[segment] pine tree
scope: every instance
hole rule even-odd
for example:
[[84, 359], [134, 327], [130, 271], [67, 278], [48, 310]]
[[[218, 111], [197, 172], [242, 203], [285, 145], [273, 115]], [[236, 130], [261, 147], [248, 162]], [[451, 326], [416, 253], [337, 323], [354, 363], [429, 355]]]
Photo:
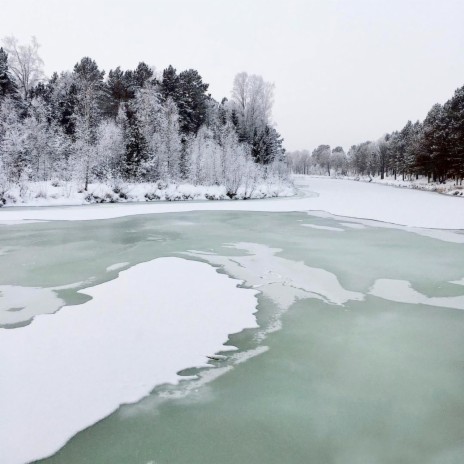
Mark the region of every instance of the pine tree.
[[178, 97], [179, 80], [179, 76], [178, 76], [175, 68], [170, 64], [163, 72], [162, 76], [162, 80], [160, 84], [160, 91], [163, 98], [165, 100], [170, 97], [176, 102]]
[[106, 116], [116, 118], [118, 114], [120, 106], [123, 102], [127, 102], [131, 98], [131, 94], [127, 84], [127, 80], [123, 71], [122, 71], [119, 66], [115, 69], [108, 72], [108, 79], [106, 83], [107, 89], [106, 95], [107, 97], [104, 102], [104, 112]]
[[441, 181], [445, 178], [449, 167], [449, 122], [446, 110], [441, 104], [435, 104], [427, 115], [423, 123], [424, 145], [430, 156], [433, 171], [432, 173], [434, 181], [438, 180]]
[[9, 96], [14, 98], [18, 95], [18, 90], [16, 85], [10, 73], [8, 66], [8, 55], [3, 48], [0, 48], [0, 98], [2, 97]]
[[457, 183], [458, 179], [461, 183], [464, 176], [464, 87], [457, 89], [454, 95], [449, 102], [447, 107], [449, 120], [449, 139], [450, 161], [450, 167], [451, 173], [455, 178]]
[[205, 123], [207, 110], [207, 102], [210, 96], [206, 94], [209, 84], [203, 83], [202, 78], [196, 70], [192, 69], [179, 73], [178, 92], [172, 97], [177, 104], [179, 110], [180, 124], [180, 129], [183, 134], [196, 134], [200, 127]]

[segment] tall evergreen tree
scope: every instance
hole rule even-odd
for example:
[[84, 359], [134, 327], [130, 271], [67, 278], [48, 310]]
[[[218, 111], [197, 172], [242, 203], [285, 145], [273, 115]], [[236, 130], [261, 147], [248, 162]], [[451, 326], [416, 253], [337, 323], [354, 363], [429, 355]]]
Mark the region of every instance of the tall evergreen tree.
[[449, 143], [450, 169], [452, 174], [456, 179], [461, 181], [461, 184], [464, 176], [464, 86], [458, 89], [457, 89], [447, 106], [449, 122]]
[[210, 95], [206, 94], [209, 84], [203, 83], [202, 78], [196, 70], [191, 69], [181, 72], [179, 75], [178, 89], [177, 94], [173, 97], [177, 104], [179, 110], [180, 124], [180, 128], [183, 134], [196, 134], [200, 127], [205, 123], [207, 110], [207, 105]]
[[161, 81], [160, 86], [160, 91], [163, 98], [165, 100], [170, 97], [176, 102], [177, 101], [179, 84], [179, 77], [175, 68], [170, 64], [163, 72]]
[[8, 66], [8, 55], [3, 48], [0, 48], [0, 97], [10, 96], [13, 97], [17, 96], [18, 90], [16, 85], [10, 73]]

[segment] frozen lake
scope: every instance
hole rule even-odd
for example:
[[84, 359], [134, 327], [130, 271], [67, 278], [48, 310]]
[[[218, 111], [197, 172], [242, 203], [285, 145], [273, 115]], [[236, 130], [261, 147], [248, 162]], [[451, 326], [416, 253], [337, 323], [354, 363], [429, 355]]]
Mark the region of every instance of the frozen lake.
[[[418, 212], [407, 214], [422, 197], [429, 208], [437, 204], [439, 220], [449, 228], [461, 228], [463, 200], [378, 186], [336, 182], [317, 180], [319, 197], [304, 189], [298, 198], [255, 202], [227, 202], [224, 211], [203, 211], [223, 207], [211, 202], [197, 208], [182, 204], [171, 205], [178, 211], [159, 215], [170, 205], [135, 205], [134, 215], [114, 214], [130, 204], [102, 209], [107, 218], [79, 221], [86, 208], [19, 210], [0, 211], [0, 220], [20, 222], [0, 228], [0, 362], [1, 368], [0, 401], [0, 425], [2, 449], [7, 448], [6, 464], [26, 462], [50, 456], [41, 463], [246, 464], [309, 462], [343, 464], [378, 463], [459, 464], [464, 454], [464, 369], [464, 252], [462, 231], [411, 229], [437, 226]], [[369, 212], [373, 204], [349, 204], [370, 187], [372, 192], [393, 192], [393, 201], [382, 205], [386, 218]], [[404, 226], [348, 218], [341, 215], [390, 221]], [[68, 219], [22, 224], [22, 220]], [[306, 213], [305, 209], [324, 210], [336, 214]]]

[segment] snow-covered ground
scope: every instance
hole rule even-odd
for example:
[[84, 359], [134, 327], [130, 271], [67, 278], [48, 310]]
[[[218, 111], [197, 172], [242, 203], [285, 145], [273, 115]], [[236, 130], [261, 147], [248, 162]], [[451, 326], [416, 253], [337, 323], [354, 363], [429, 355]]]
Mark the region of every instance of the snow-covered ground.
[[50, 455], [56, 451], [76, 433], [103, 418], [125, 403], [133, 403], [148, 395], [155, 386], [164, 383], [177, 383], [180, 379], [176, 372], [189, 367], [207, 365], [207, 356], [232, 347], [223, 347], [229, 335], [249, 327], [257, 327], [255, 316], [257, 291], [236, 287], [241, 282], [219, 273], [207, 264], [176, 258], [160, 258], [133, 267], [120, 273], [119, 278], [81, 291], [93, 299], [79, 306], [64, 307], [54, 315], [40, 315], [28, 326], [11, 330], [1, 330], [0, 345], [1, 380], [0, 385], [0, 461], [4, 464], [24, 463]]
[[119, 204], [105, 204], [65, 207], [41, 208], [0, 208], [0, 223], [13, 224], [19, 221], [108, 219], [132, 215], [176, 212], [221, 210], [226, 211], [255, 211], [276, 212], [305, 211], [310, 212], [323, 211], [334, 215], [362, 219], [368, 219], [418, 228], [457, 229], [464, 229], [464, 199], [460, 197], [448, 196], [411, 189], [402, 189], [376, 184], [320, 177], [296, 176], [295, 183], [299, 190], [299, 195], [292, 197], [242, 201], [210, 201], [162, 202]]
[[444, 183], [429, 181], [426, 177], [421, 177], [417, 179], [414, 178], [410, 180], [407, 179], [403, 180], [401, 176], [397, 176], [397, 180], [392, 176], [382, 179], [378, 176], [373, 177], [369, 176], [340, 176], [339, 179], [354, 180], [364, 182], [378, 183], [384, 185], [393, 186], [403, 188], [416, 189], [433, 192], [456, 196], [464, 196], [464, 185], [458, 185], [452, 180], [448, 180]]
[[[94, 203], [114, 203], [160, 201], [217, 200], [229, 200], [225, 186], [210, 185], [212, 186], [184, 184], [146, 183], [119, 183], [111, 186], [106, 184], [90, 184], [86, 192], [74, 182], [26, 182], [19, 185], [13, 185], [5, 191], [0, 190], [0, 206], [59, 206], [82, 205]], [[295, 193], [293, 187], [288, 183], [283, 183], [276, 180], [270, 180], [270, 182], [253, 185], [246, 189], [242, 187], [238, 189], [234, 199], [265, 198], [291, 196]]]

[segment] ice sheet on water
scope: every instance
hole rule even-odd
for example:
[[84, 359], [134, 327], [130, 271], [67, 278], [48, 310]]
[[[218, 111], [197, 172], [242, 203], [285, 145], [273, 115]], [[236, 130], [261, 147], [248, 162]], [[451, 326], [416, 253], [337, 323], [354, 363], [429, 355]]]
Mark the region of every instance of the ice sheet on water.
[[56, 315], [40, 315], [28, 326], [11, 330], [0, 329], [0, 364], [2, 368], [2, 380], [0, 384], [0, 446], [3, 464], [13, 464], [29, 462], [52, 454], [77, 432], [91, 425], [117, 409], [121, 404], [137, 402], [159, 384], [176, 383], [182, 378], [177, 373], [185, 368], [209, 366], [207, 356], [223, 350], [229, 334], [256, 327], [256, 291], [237, 287], [241, 282], [219, 273], [208, 264], [177, 258], [159, 258], [122, 271], [117, 279], [80, 291], [93, 298], [82, 305], [62, 308]]

